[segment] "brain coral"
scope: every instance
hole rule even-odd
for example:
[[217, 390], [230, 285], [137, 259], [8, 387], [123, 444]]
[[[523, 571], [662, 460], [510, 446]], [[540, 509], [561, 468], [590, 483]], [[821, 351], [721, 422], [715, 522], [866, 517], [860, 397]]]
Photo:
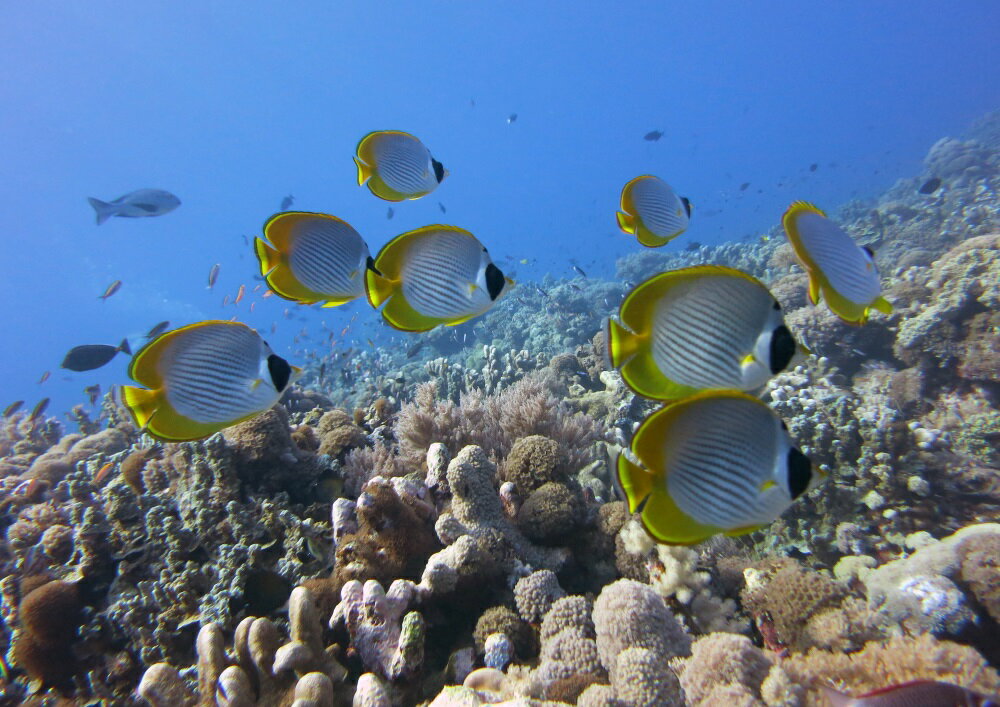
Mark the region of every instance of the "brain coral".
[[500, 469], [501, 480], [513, 482], [519, 494], [524, 497], [547, 482], [562, 481], [565, 477], [565, 452], [556, 441], [541, 435], [530, 435], [520, 438], [515, 442]]

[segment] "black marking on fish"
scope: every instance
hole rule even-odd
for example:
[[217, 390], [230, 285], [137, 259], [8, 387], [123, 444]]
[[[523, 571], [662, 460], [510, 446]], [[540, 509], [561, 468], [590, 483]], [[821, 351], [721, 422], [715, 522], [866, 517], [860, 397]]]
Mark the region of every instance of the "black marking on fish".
[[942, 179], [935, 177], [933, 177], [926, 181], [918, 190], [919, 194], [929, 195], [934, 193], [942, 186]]
[[490, 299], [495, 301], [499, 296], [503, 290], [506, 281], [504, 275], [495, 264], [491, 263], [486, 267], [485, 274], [486, 283]]
[[812, 476], [811, 462], [803, 453], [796, 448], [790, 448], [788, 455], [788, 476], [789, 490], [793, 499], [797, 498], [801, 495], [808, 489]]
[[436, 179], [439, 183], [443, 181], [445, 174], [445, 170], [441, 162], [438, 161], [432, 157], [431, 159]]
[[267, 360], [269, 372], [276, 391], [280, 393], [286, 388], [291, 376], [291, 366], [282, 358], [274, 354], [270, 354]]
[[788, 365], [796, 351], [796, 343], [789, 329], [785, 325], [781, 325], [774, 330], [771, 337], [769, 354], [770, 364], [770, 371], [775, 375], [784, 370]]
[[687, 216], [690, 218], [692, 211], [692, 206], [690, 200], [686, 197], [680, 197], [681, 201], [684, 206]]

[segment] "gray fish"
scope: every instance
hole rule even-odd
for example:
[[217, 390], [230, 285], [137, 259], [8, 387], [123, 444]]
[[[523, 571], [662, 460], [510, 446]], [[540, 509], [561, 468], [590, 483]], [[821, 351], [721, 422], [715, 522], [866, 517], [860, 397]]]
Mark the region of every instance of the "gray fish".
[[448, 211], [447, 210], [444, 204], [440, 202], [438, 202], [438, 204], [439, 208], [442, 213], [446, 213]]
[[215, 284], [219, 275], [220, 265], [217, 263], [211, 267], [208, 278], [208, 288], [211, 289]]
[[113, 216], [128, 218], [135, 218], [159, 216], [167, 213], [177, 208], [181, 203], [178, 197], [164, 190], [156, 189], [142, 189], [126, 194], [108, 203], [89, 196], [88, 200], [96, 213], [96, 223], [100, 225]]
[[577, 265], [576, 264], [572, 264], [572, 268], [579, 274], [583, 277], [586, 278], [587, 276], [584, 270]]
[[664, 133], [658, 130], [653, 130], [644, 135], [644, 140], [649, 141], [658, 141], [662, 137]]
[[517, 113], [511, 113], [508, 117], [506, 121], [508, 125], [515, 123], [518, 117]]
[[162, 321], [150, 329], [145, 336], [146, 339], [150, 339], [154, 338], [165, 331], [169, 325], [169, 321]]
[[103, 294], [99, 296], [100, 299], [105, 300], [113, 295], [121, 288], [122, 284], [121, 280], [116, 280], [108, 286]]
[[388, 207], [387, 211], [386, 218], [390, 220], [392, 219], [394, 215], [394, 211], [392, 207]]
[[47, 397], [39, 401], [33, 409], [29, 416], [29, 421], [34, 421], [43, 415], [51, 400]]
[[120, 351], [131, 353], [127, 340], [123, 339], [117, 347], [109, 345], [83, 345], [72, 348], [66, 355], [61, 365], [62, 368], [78, 372], [93, 370], [108, 364]]
[[17, 400], [7, 406], [3, 412], [3, 417], [8, 418], [18, 411], [25, 402], [22, 400]]
[[294, 196], [290, 194], [284, 197], [281, 202], [280, 207], [280, 211], [287, 211], [294, 201]]
[[930, 195], [937, 191], [942, 186], [942, 180], [937, 177], [933, 177], [926, 181], [918, 190], [919, 193], [925, 195]]

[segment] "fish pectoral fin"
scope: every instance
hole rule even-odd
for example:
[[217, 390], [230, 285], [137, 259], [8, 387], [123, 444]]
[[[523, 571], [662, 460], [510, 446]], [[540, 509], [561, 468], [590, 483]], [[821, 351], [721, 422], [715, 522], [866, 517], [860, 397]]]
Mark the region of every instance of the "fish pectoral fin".
[[756, 358], [752, 353], [748, 353], [741, 359], [740, 364], [741, 367], [751, 365], [756, 363]]
[[467, 290], [467, 296], [471, 299], [472, 297], [479, 288], [478, 284], [473, 283], [469, 283]]
[[772, 479], [767, 479], [761, 483], [758, 489], [761, 494], [773, 488], [777, 487], [777, 482]]
[[622, 231], [629, 234], [635, 234], [635, 220], [631, 215], [619, 210], [616, 214], [617, 224]]

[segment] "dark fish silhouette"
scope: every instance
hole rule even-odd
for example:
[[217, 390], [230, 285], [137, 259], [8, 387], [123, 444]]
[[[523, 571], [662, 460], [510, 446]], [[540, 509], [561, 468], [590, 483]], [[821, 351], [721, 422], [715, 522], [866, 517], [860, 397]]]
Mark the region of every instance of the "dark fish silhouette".
[[51, 400], [47, 397], [39, 401], [33, 409], [28, 418], [31, 421], [36, 420], [43, 415]]
[[281, 202], [280, 207], [280, 211], [287, 211], [294, 201], [294, 196], [290, 194], [284, 197]]
[[131, 353], [127, 340], [123, 339], [119, 346], [103, 345], [83, 345], [72, 348], [66, 355], [61, 365], [62, 368], [78, 372], [93, 370], [108, 364], [119, 352]]
[[151, 217], [165, 214], [177, 208], [181, 202], [176, 196], [166, 191], [158, 189], [142, 189], [127, 194], [109, 202], [105, 202], [95, 198], [87, 198], [96, 213], [96, 221], [99, 226], [113, 216], [129, 218]]
[[390, 220], [392, 219], [394, 215], [394, 211], [392, 207], [388, 207], [387, 211], [386, 218]]
[[50, 376], [50, 371], [45, 371], [40, 378], [38, 382], [38, 384], [45, 383], [43, 382], [47, 381]]
[[509, 125], [517, 121], [518, 115], [517, 113], [511, 113], [508, 117], [506, 121], [508, 125]]
[[99, 397], [100, 396], [101, 388], [99, 384], [95, 384], [85, 388], [84, 391], [88, 396], [91, 405], [94, 405]]
[[740, 185], [739, 189], [740, 191], [744, 191], [750, 186], [750, 182], [745, 182]]
[[22, 400], [17, 400], [7, 406], [3, 412], [3, 417], [8, 418], [17, 412], [25, 402]]
[[662, 137], [664, 133], [658, 130], [654, 130], [649, 132], [644, 135], [644, 140], [649, 141], [658, 141]]
[[572, 263], [572, 268], [579, 274], [583, 277], [586, 278], [587, 276], [583, 269], [578, 266], [579, 265], [573, 264]]
[[145, 336], [146, 339], [151, 339], [156, 337], [165, 331], [169, 325], [169, 321], [162, 321], [150, 329]]
[[933, 177], [926, 181], [918, 190], [919, 194], [929, 195], [934, 193], [942, 186], [942, 179], [935, 177]]
[[809, 171], [811, 172], [815, 172], [818, 168], [818, 164], [816, 163], [811, 163], [809, 167]]
[[439, 209], [440, 209], [442, 213], [446, 213], [448, 211], [447, 210], [444, 204], [440, 202], [438, 202]]

